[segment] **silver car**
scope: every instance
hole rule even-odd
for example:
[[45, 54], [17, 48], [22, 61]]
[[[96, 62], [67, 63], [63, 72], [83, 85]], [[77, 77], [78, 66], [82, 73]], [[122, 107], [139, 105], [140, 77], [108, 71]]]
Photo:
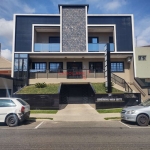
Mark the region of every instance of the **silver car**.
[[141, 126], [145, 126], [149, 125], [150, 117], [150, 99], [147, 100], [138, 105], [134, 106], [132, 106], [124, 108], [123, 109], [121, 113], [121, 116], [122, 120], [131, 121], [131, 122], [135, 122], [139, 125]]

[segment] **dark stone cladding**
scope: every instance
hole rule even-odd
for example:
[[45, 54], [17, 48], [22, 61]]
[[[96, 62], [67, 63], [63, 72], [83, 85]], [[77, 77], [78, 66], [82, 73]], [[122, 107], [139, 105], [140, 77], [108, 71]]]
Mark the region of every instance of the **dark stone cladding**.
[[115, 24], [116, 26], [116, 37], [117, 47], [117, 51], [133, 51], [132, 33], [132, 27], [131, 16], [88, 16], [88, 24]]
[[32, 46], [32, 24], [60, 24], [60, 17], [58, 16], [36, 16], [32, 15], [34, 16], [16, 16], [16, 23], [15, 40], [15, 52], [31, 52]]
[[86, 50], [86, 20], [85, 11], [85, 7], [62, 7], [62, 51], [65, 52], [85, 52]]

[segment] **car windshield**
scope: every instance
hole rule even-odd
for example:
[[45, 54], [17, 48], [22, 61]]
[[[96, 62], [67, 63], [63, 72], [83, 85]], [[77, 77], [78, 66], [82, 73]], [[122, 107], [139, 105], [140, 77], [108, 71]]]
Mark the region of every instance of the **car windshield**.
[[138, 105], [142, 106], [150, 106], [150, 99], [148, 99], [143, 102]]

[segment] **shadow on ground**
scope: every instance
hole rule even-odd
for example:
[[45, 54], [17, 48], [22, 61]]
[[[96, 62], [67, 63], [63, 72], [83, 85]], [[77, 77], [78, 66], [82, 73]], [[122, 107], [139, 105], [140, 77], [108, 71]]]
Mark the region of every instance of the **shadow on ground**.
[[[140, 126], [135, 122], [131, 122], [123, 120], [121, 120], [121, 122], [126, 124], [127, 125], [131, 127], [149, 127], [147, 126]], [[150, 126], [150, 121], [149, 124]]]
[[[26, 121], [22, 122], [20, 122], [17, 124], [19, 125], [15, 127], [21, 126], [24, 125], [29, 125], [35, 122], [36, 122], [36, 117], [35, 119], [33, 118]], [[5, 126], [3, 127], [7, 126], [6, 123], [0, 123], [0, 126]]]

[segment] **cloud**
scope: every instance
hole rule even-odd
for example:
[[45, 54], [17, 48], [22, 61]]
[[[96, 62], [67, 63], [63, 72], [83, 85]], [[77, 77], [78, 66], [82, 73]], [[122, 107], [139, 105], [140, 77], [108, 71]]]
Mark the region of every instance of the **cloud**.
[[12, 52], [8, 49], [3, 49], [5, 50], [1, 50], [1, 56], [11, 61], [12, 59]]
[[123, 0], [113, 0], [113, 1], [106, 3], [105, 7], [107, 11], [108, 10], [109, 11], [118, 9], [119, 8], [125, 4], [125, 1]]
[[103, 12], [114, 11], [115, 9], [115, 11], [123, 6], [127, 4], [126, 0], [87, 0], [85, 1], [91, 5], [95, 5], [93, 6], [99, 9]]
[[136, 25], [135, 30], [135, 36], [137, 37], [136, 41], [137, 39], [137, 46], [141, 46], [150, 45], [150, 25], [149, 27], [150, 23], [150, 16], [148, 16], [146, 17], [141, 20], [138, 19], [136, 24], [134, 25]]
[[26, 4], [25, 3], [23, 7], [24, 9], [25, 14], [26, 13], [31, 13], [29, 14], [35, 13], [35, 8], [31, 8]]
[[12, 44], [12, 40], [13, 26], [13, 22], [11, 19], [10, 21], [6, 20], [3, 18], [1, 19], [0, 20], [0, 36], [1, 38], [5, 38], [7, 40], [8, 44]]

